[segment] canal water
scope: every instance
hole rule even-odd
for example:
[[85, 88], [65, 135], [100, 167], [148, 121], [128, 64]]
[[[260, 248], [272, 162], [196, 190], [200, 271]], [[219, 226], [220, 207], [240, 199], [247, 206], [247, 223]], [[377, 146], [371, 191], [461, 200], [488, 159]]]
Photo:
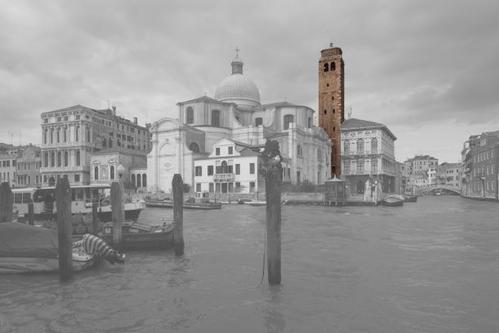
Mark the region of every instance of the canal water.
[[[78, 274], [71, 283], [60, 284], [57, 275], [19, 276], [0, 276], [0, 332], [324, 332], [499, 332], [499, 204], [490, 202], [470, 201], [454, 196], [420, 197], [418, 202], [398, 208], [378, 207], [351, 207], [337, 208], [294, 206], [283, 206], [282, 243], [282, 286], [269, 288], [266, 277], [261, 284], [265, 208], [242, 205], [225, 206], [219, 211], [184, 211], [185, 258], [179, 259], [166, 252], [129, 252], [127, 264], [121, 266], [105, 264], [95, 269]], [[158, 223], [167, 211], [159, 209], [146, 209], [141, 216], [141, 222]]]

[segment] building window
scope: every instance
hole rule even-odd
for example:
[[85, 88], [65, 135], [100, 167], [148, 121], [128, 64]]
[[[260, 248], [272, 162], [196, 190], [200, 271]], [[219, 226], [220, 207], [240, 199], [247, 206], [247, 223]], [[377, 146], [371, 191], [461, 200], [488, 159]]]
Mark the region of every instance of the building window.
[[335, 62], [331, 62], [330, 66], [330, 70], [333, 71], [337, 68], [336, 67]]
[[226, 161], [222, 161], [222, 163], [220, 169], [218, 173], [228, 173], [228, 165]]
[[350, 142], [351, 141], [347, 140], [342, 141], [344, 142], [343, 149], [344, 147], [344, 155], [346, 155], [350, 154]]
[[132, 184], [134, 184], [135, 186], [136, 182], [136, 178], [135, 174], [132, 174], [131, 176], [131, 180]]
[[214, 193], [214, 183], [210, 182], [209, 185], [209, 191], [210, 193]]
[[228, 148], [228, 154], [231, 155], [233, 154], [233, 147], [231, 146], [229, 147]]
[[344, 169], [343, 171], [345, 175], [349, 175], [350, 173], [350, 160], [344, 160], [343, 163], [343, 169]]
[[378, 143], [376, 138], [373, 138], [371, 141], [371, 152], [372, 154], [376, 154], [378, 150]]
[[216, 193], [220, 193], [220, 183], [217, 182], [215, 185], [215, 191]]
[[57, 166], [60, 167], [61, 167], [62, 163], [61, 152], [57, 152]]
[[195, 169], [195, 176], [202, 176], [202, 167], [200, 166], [196, 166]]
[[289, 129], [290, 125], [291, 122], [292, 124], [294, 120], [294, 116], [292, 115], [285, 115], [284, 118], [284, 122], [283, 120], [284, 126], [284, 130], [285, 130]]
[[256, 118], [255, 119], [255, 126], [258, 126], [263, 125], [263, 118], [259, 117], [258, 117]]
[[211, 126], [218, 127], [220, 127], [220, 111], [218, 110], [212, 110], [211, 119]]
[[378, 174], [378, 159], [372, 159], [371, 162], [371, 173], [374, 174]]
[[236, 164], [235, 167], [235, 174], [238, 175], [240, 174], [240, 164]]
[[250, 163], [250, 174], [255, 174], [255, 163]]
[[142, 185], [141, 184], [141, 177], [139, 173], [137, 176], [136, 174], [136, 179], [137, 185], [136, 185], [139, 189]]
[[48, 152], [44, 152], [44, 159], [43, 157], [44, 161], [44, 167], [48, 167], [48, 160], [49, 160], [48, 156]]
[[58, 127], [57, 132], [57, 138], [56, 142], [59, 143], [60, 141], [60, 130]]
[[231, 181], [229, 184], [228, 182], [228, 192], [230, 193], [234, 192], [234, 185]]
[[297, 156], [301, 158], [303, 154], [302, 150], [302, 146], [298, 144], [297, 147]]
[[147, 186], [147, 176], [148, 175], [144, 174], [142, 176], [142, 186], [145, 187]]
[[110, 168], [110, 178], [112, 181], [115, 177], [115, 172], [114, 165], [111, 165]]
[[80, 166], [80, 152], [79, 149], [76, 153], [76, 166]]
[[65, 151], [64, 154], [64, 166], [67, 167], [69, 163], [69, 155], [67, 151]]
[[196, 192], [201, 192], [201, 183], [196, 183]]
[[78, 142], [79, 140], [79, 136], [80, 126], [76, 126], [75, 129], [75, 141]]
[[50, 133], [50, 143], [53, 144], [54, 134], [54, 130], [55, 129], [51, 128]]
[[47, 142], [48, 130], [46, 129], [44, 129], [43, 134], [44, 132], [43, 137], [43, 143], [46, 144], [47, 144]]
[[364, 152], [364, 143], [363, 139], [359, 139], [357, 142], [357, 154], [363, 154]]
[[94, 169], [94, 179], [97, 180], [99, 179], [99, 170], [98, 166], [95, 166]]
[[195, 142], [192, 142], [189, 146], [189, 148], [192, 152], [199, 153], [200, 151], [199, 145]]
[[328, 63], [324, 63], [323, 70], [324, 72], [328, 72], [329, 70], [329, 64]]
[[79, 174], [75, 174], [74, 177], [74, 181], [76, 182], [80, 182], [80, 175]]
[[53, 167], [55, 167], [55, 152], [52, 151], [50, 154], [51, 160], [50, 166]]
[[194, 123], [194, 112], [192, 107], [187, 107], [186, 112], [186, 122], [187, 124], [191, 124]]
[[357, 161], [357, 174], [364, 174], [364, 159], [363, 161], [362, 159]]
[[67, 128], [64, 128], [63, 131], [63, 142], [67, 142]]
[[208, 167], [207, 174], [209, 176], [213, 175], [213, 170], [214, 172], [213, 167], [213, 165], [209, 165]]
[[310, 117], [308, 117], [308, 128], [312, 128], [312, 118]]
[[220, 148], [216, 148], [216, 155], [219, 156], [220, 154]]
[[297, 182], [298, 184], [301, 183], [301, 175], [300, 171], [298, 171], [296, 172], [297, 178]]
[[254, 183], [253, 181], [249, 183], [250, 185], [250, 192], [255, 192], [255, 181]]

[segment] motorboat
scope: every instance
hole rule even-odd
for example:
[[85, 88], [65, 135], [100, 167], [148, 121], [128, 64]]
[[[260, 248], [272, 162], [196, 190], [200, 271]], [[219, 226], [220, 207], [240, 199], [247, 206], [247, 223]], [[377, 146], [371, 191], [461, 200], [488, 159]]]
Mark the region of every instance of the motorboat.
[[[35, 273], [58, 272], [59, 268], [58, 255], [58, 236], [55, 230], [38, 227], [15, 222], [7, 222], [5, 223], [0, 223], [0, 273]], [[74, 271], [81, 271], [90, 268], [98, 262], [97, 258], [87, 253], [82, 248], [73, 248], [72, 261]]]

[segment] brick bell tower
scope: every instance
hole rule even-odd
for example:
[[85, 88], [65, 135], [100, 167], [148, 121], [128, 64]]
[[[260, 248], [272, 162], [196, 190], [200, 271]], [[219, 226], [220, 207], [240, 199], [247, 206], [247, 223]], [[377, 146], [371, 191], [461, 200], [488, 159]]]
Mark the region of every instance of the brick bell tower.
[[319, 62], [319, 120], [319, 126], [323, 128], [328, 134], [332, 142], [331, 157], [331, 176], [336, 175], [338, 178], [341, 174], [341, 125], [344, 120], [344, 62], [342, 58], [342, 50], [331, 43], [329, 48], [321, 50], [321, 56]]

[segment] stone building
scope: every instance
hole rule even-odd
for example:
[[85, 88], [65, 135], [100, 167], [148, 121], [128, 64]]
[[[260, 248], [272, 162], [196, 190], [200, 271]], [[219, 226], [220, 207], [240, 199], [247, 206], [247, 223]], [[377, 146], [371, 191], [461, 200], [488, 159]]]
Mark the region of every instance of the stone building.
[[438, 166], [437, 175], [437, 184], [440, 185], [451, 186], [456, 188], [460, 188], [460, 176], [462, 167], [462, 163], [450, 163], [444, 162]]
[[499, 130], [492, 132], [485, 132], [479, 135], [470, 136], [464, 145], [462, 153], [463, 159], [463, 169], [461, 181], [461, 191], [464, 196], [469, 197], [499, 200], [498, 186], [499, 182]]
[[331, 44], [330, 47], [321, 51], [321, 57], [319, 61], [319, 126], [325, 130], [331, 140], [331, 174], [339, 177], [341, 173], [341, 125], [344, 120], [344, 64], [341, 48], [335, 47]]
[[79, 105], [66, 108], [47, 112], [41, 114], [42, 139], [41, 152], [42, 165], [41, 169], [43, 186], [54, 185], [57, 179], [63, 176], [67, 176], [71, 184], [80, 184], [85, 185], [90, 183], [91, 175], [91, 157], [98, 152], [118, 152], [124, 154], [138, 155], [145, 157], [151, 148], [149, 127], [139, 126], [136, 117], [133, 122], [117, 115], [115, 108], [111, 109], [98, 110]]
[[330, 140], [324, 130], [313, 125], [314, 110], [306, 106], [284, 102], [261, 104], [259, 90], [253, 81], [244, 74], [242, 61], [237, 54], [231, 64], [233, 72], [218, 85], [213, 98], [205, 96], [178, 103], [178, 119], [164, 118], [154, 123], [151, 128], [152, 138], [152, 150], [148, 156], [147, 167], [148, 190], [170, 192], [173, 174], [180, 173], [185, 183], [194, 187], [194, 160], [207, 158], [213, 151], [213, 146], [223, 138], [251, 146], [263, 146], [268, 138], [279, 142], [286, 178], [290, 182], [294, 184], [307, 180], [315, 184], [320, 184], [330, 177]]
[[342, 178], [344, 178], [352, 195], [363, 195], [365, 191], [366, 183], [369, 179], [380, 182], [383, 193], [396, 193], [396, 185], [397, 167], [395, 159], [394, 145], [396, 138], [394, 134], [384, 124], [353, 118], [344, 121], [341, 128], [342, 134]]
[[248, 145], [237, 142], [227, 139], [221, 139], [213, 145], [213, 149], [209, 155], [204, 158], [195, 160], [194, 163], [194, 191], [198, 197], [203, 197], [216, 198], [220, 200], [229, 200], [231, 194], [252, 193], [264, 192], [263, 188], [264, 184], [262, 177], [259, 176], [259, 152], [251, 149]]
[[11, 150], [0, 153], [0, 183], [4, 183], [4, 182], [8, 183], [10, 187], [17, 187], [17, 170], [16, 163], [18, 154], [17, 150]]
[[39, 146], [28, 145], [30, 146], [25, 146], [19, 151], [16, 163], [17, 173], [17, 187], [40, 187], [42, 183], [42, 177], [40, 172], [41, 164], [41, 150]]
[[424, 187], [437, 184], [437, 179], [438, 159], [428, 155], [416, 155], [416, 156], [405, 161], [404, 164], [405, 178], [406, 176], [407, 182], [406, 189], [410, 192], [417, 191], [417, 188]]

